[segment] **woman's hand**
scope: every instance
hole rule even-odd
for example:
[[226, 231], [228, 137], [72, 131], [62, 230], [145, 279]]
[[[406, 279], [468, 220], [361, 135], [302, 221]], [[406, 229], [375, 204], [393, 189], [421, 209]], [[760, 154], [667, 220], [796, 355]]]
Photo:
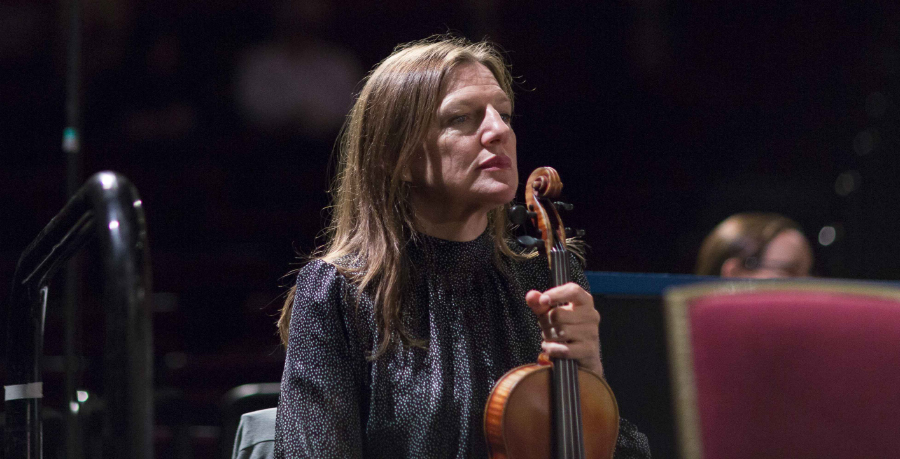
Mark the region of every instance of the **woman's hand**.
[[543, 337], [542, 350], [548, 357], [571, 359], [576, 360], [581, 367], [595, 372], [601, 376], [604, 374], [600, 357], [599, 329], [600, 315], [594, 308], [593, 297], [576, 283], [568, 283], [543, 292], [532, 290], [526, 294], [526, 302], [539, 319]]

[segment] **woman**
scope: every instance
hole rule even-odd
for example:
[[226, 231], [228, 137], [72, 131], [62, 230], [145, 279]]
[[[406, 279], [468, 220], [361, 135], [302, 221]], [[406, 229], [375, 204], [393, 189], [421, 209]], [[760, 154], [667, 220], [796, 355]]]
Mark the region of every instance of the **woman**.
[[[340, 145], [340, 161], [333, 194], [333, 215], [323, 253], [301, 269], [279, 323], [287, 354], [277, 421], [276, 457], [487, 457], [482, 430], [483, 407], [494, 382], [515, 366], [534, 362], [542, 350], [550, 356], [576, 359], [580, 365], [602, 374], [598, 335], [599, 321], [581, 267], [571, 261], [577, 282], [552, 289], [545, 262], [523, 254], [523, 249], [509, 243], [506, 207], [517, 191], [516, 139], [510, 123], [513, 109], [512, 81], [505, 62], [489, 44], [439, 37], [400, 46], [370, 74], [349, 116]], [[623, 420], [617, 447], [620, 457], [649, 457], [646, 438]], [[550, 304], [570, 303], [551, 310]]]
[[813, 264], [812, 250], [799, 225], [791, 219], [775, 213], [740, 213], [731, 216], [719, 224], [704, 240], [698, 258], [696, 274], [703, 275], [718, 275], [722, 277], [767, 278], [809, 277]]

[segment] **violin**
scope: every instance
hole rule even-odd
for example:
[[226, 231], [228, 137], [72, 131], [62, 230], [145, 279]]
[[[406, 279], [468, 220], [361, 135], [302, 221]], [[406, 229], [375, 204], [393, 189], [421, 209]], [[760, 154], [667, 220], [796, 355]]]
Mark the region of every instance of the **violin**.
[[[578, 366], [577, 361], [569, 359], [545, 359], [542, 353], [537, 363], [520, 366], [509, 371], [496, 383], [487, 401], [484, 417], [485, 433], [491, 459], [575, 459], [612, 458], [618, 434], [619, 415], [616, 400], [610, 387], [600, 375]], [[524, 245], [537, 247], [546, 256], [555, 287], [570, 282], [567, 259], [566, 230], [552, 200], [559, 197], [563, 185], [556, 170], [547, 166], [535, 170], [529, 177], [526, 186], [527, 216], [542, 235], [539, 240], [526, 235], [519, 239]]]

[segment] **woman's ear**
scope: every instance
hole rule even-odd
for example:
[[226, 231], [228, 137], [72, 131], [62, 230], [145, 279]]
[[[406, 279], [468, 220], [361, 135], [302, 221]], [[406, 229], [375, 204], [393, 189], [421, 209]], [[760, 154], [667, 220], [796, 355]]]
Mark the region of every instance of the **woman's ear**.
[[741, 259], [737, 257], [733, 257], [726, 260], [722, 265], [720, 271], [720, 276], [724, 278], [746, 277], [746, 272], [743, 268]]

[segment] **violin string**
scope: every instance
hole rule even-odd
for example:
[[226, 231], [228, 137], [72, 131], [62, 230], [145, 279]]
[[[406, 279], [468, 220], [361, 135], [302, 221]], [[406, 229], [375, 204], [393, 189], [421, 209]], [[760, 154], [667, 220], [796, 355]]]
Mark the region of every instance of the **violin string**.
[[577, 366], [573, 361], [573, 365], [570, 365], [570, 370], [572, 377], [572, 381], [569, 389], [572, 394], [572, 402], [573, 424], [574, 428], [573, 435], [573, 442], [574, 456], [578, 458], [583, 458], [581, 441], [582, 434], [581, 436], [582, 429], [581, 420], [579, 415], [580, 411], [580, 405], [578, 397], [578, 371]]
[[[564, 458], [584, 458], [580, 414], [580, 404], [578, 400], [577, 383], [578, 372], [576, 363], [570, 359], [562, 359], [558, 362], [560, 366], [561, 385], [559, 389], [562, 393], [561, 402], [561, 417], [564, 424], [563, 432], [565, 436], [563, 440]], [[563, 285], [568, 282], [568, 266], [566, 262], [566, 252], [560, 241], [556, 241], [556, 246], [552, 252], [554, 265], [555, 286]]]
[[[582, 459], [586, 456], [585, 450], [580, 395], [579, 372], [577, 362], [569, 360], [567, 365], [570, 376], [570, 382], [567, 386], [571, 399], [571, 409], [573, 417], [572, 424], [574, 428], [572, 443], [574, 450], [574, 457]], [[560, 241], [562, 247], [560, 251], [559, 262], [563, 275], [563, 282], [566, 283], [570, 281], [569, 269], [567, 251]]]
[[[576, 457], [575, 452], [577, 449], [575, 442], [579, 428], [573, 415], [575, 413], [577, 400], [577, 394], [573, 392], [573, 370], [575, 366], [572, 360], [566, 358], [566, 389], [569, 409], [568, 414], [570, 430], [567, 444], [572, 457]], [[558, 261], [562, 278], [562, 283], [568, 282], [566, 269], [567, 265], [565, 258], [565, 252], [561, 250], [558, 256]]]
[[578, 447], [574, 444], [577, 437], [578, 425], [574, 422], [575, 420], [572, 415], [575, 411], [575, 394], [572, 393], [572, 361], [567, 359], [565, 367], [566, 377], [566, 392], [569, 409], [569, 419], [568, 423], [570, 432], [567, 444], [567, 449], [571, 449], [570, 454], [574, 457], [575, 449]]
[[[581, 412], [579, 378], [579, 374], [577, 362], [570, 360], [569, 370], [571, 374], [571, 382], [569, 386], [572, 399], [572, 407], [574, 431], [573, 446], [575, 449], [575, 457], [582, 459], [585, 457], [583, 434], [583, 428]], [[563, 246], [561, 264], [566, 283], [570, 281], [568, 258], [565, 248]]]
[[570, 368], [569, 361], [565, 360], [561, 369], [563, 374], [563, 378], [565, 391], [566, 419], [566, 436], [567, 436], [565, 445], [566, 453], [566, 457], [572, 457], [573, 437], [574, 426], [571, 421], [572, 396], [570, 391], [571, 383], [569, 379], [570, 375], [569, 368]]
[[581, 414], [581, 405], [578, 397], [580, 390], [578, 376], [578, 367], [574, 365], [572, 369], [574, 377], [573, 389], [576, 397], [574, 404], [574, 408], [576, 431], [574, 444], [578, 451], [577, 458], [585, 458], [583, 435], [583, 428]]
[[[568, 448], [571, 443], [569, 436], [570, 428], [568, 423], [569, 419], [569, 395], [566, 390], [567, 386], [566, 380], [567, 376], [565, 359], [557, 359], [555, 363], [555, 376], [557, 396], [557, 404], [556, 408], [559, 412], [556, 420], [560, 424], [557, 429], [557, 433], [560, 438], [557, 438], [559, 455], [564, 459], [568, 459], [570, 457]], [[550, 254], [550, 260], [552, 265], [553, 285], [558, 286], [562, 285], [561, 270], [561, 265], [559, 262], [559, 256], [558, 247], [555, 242]]]

